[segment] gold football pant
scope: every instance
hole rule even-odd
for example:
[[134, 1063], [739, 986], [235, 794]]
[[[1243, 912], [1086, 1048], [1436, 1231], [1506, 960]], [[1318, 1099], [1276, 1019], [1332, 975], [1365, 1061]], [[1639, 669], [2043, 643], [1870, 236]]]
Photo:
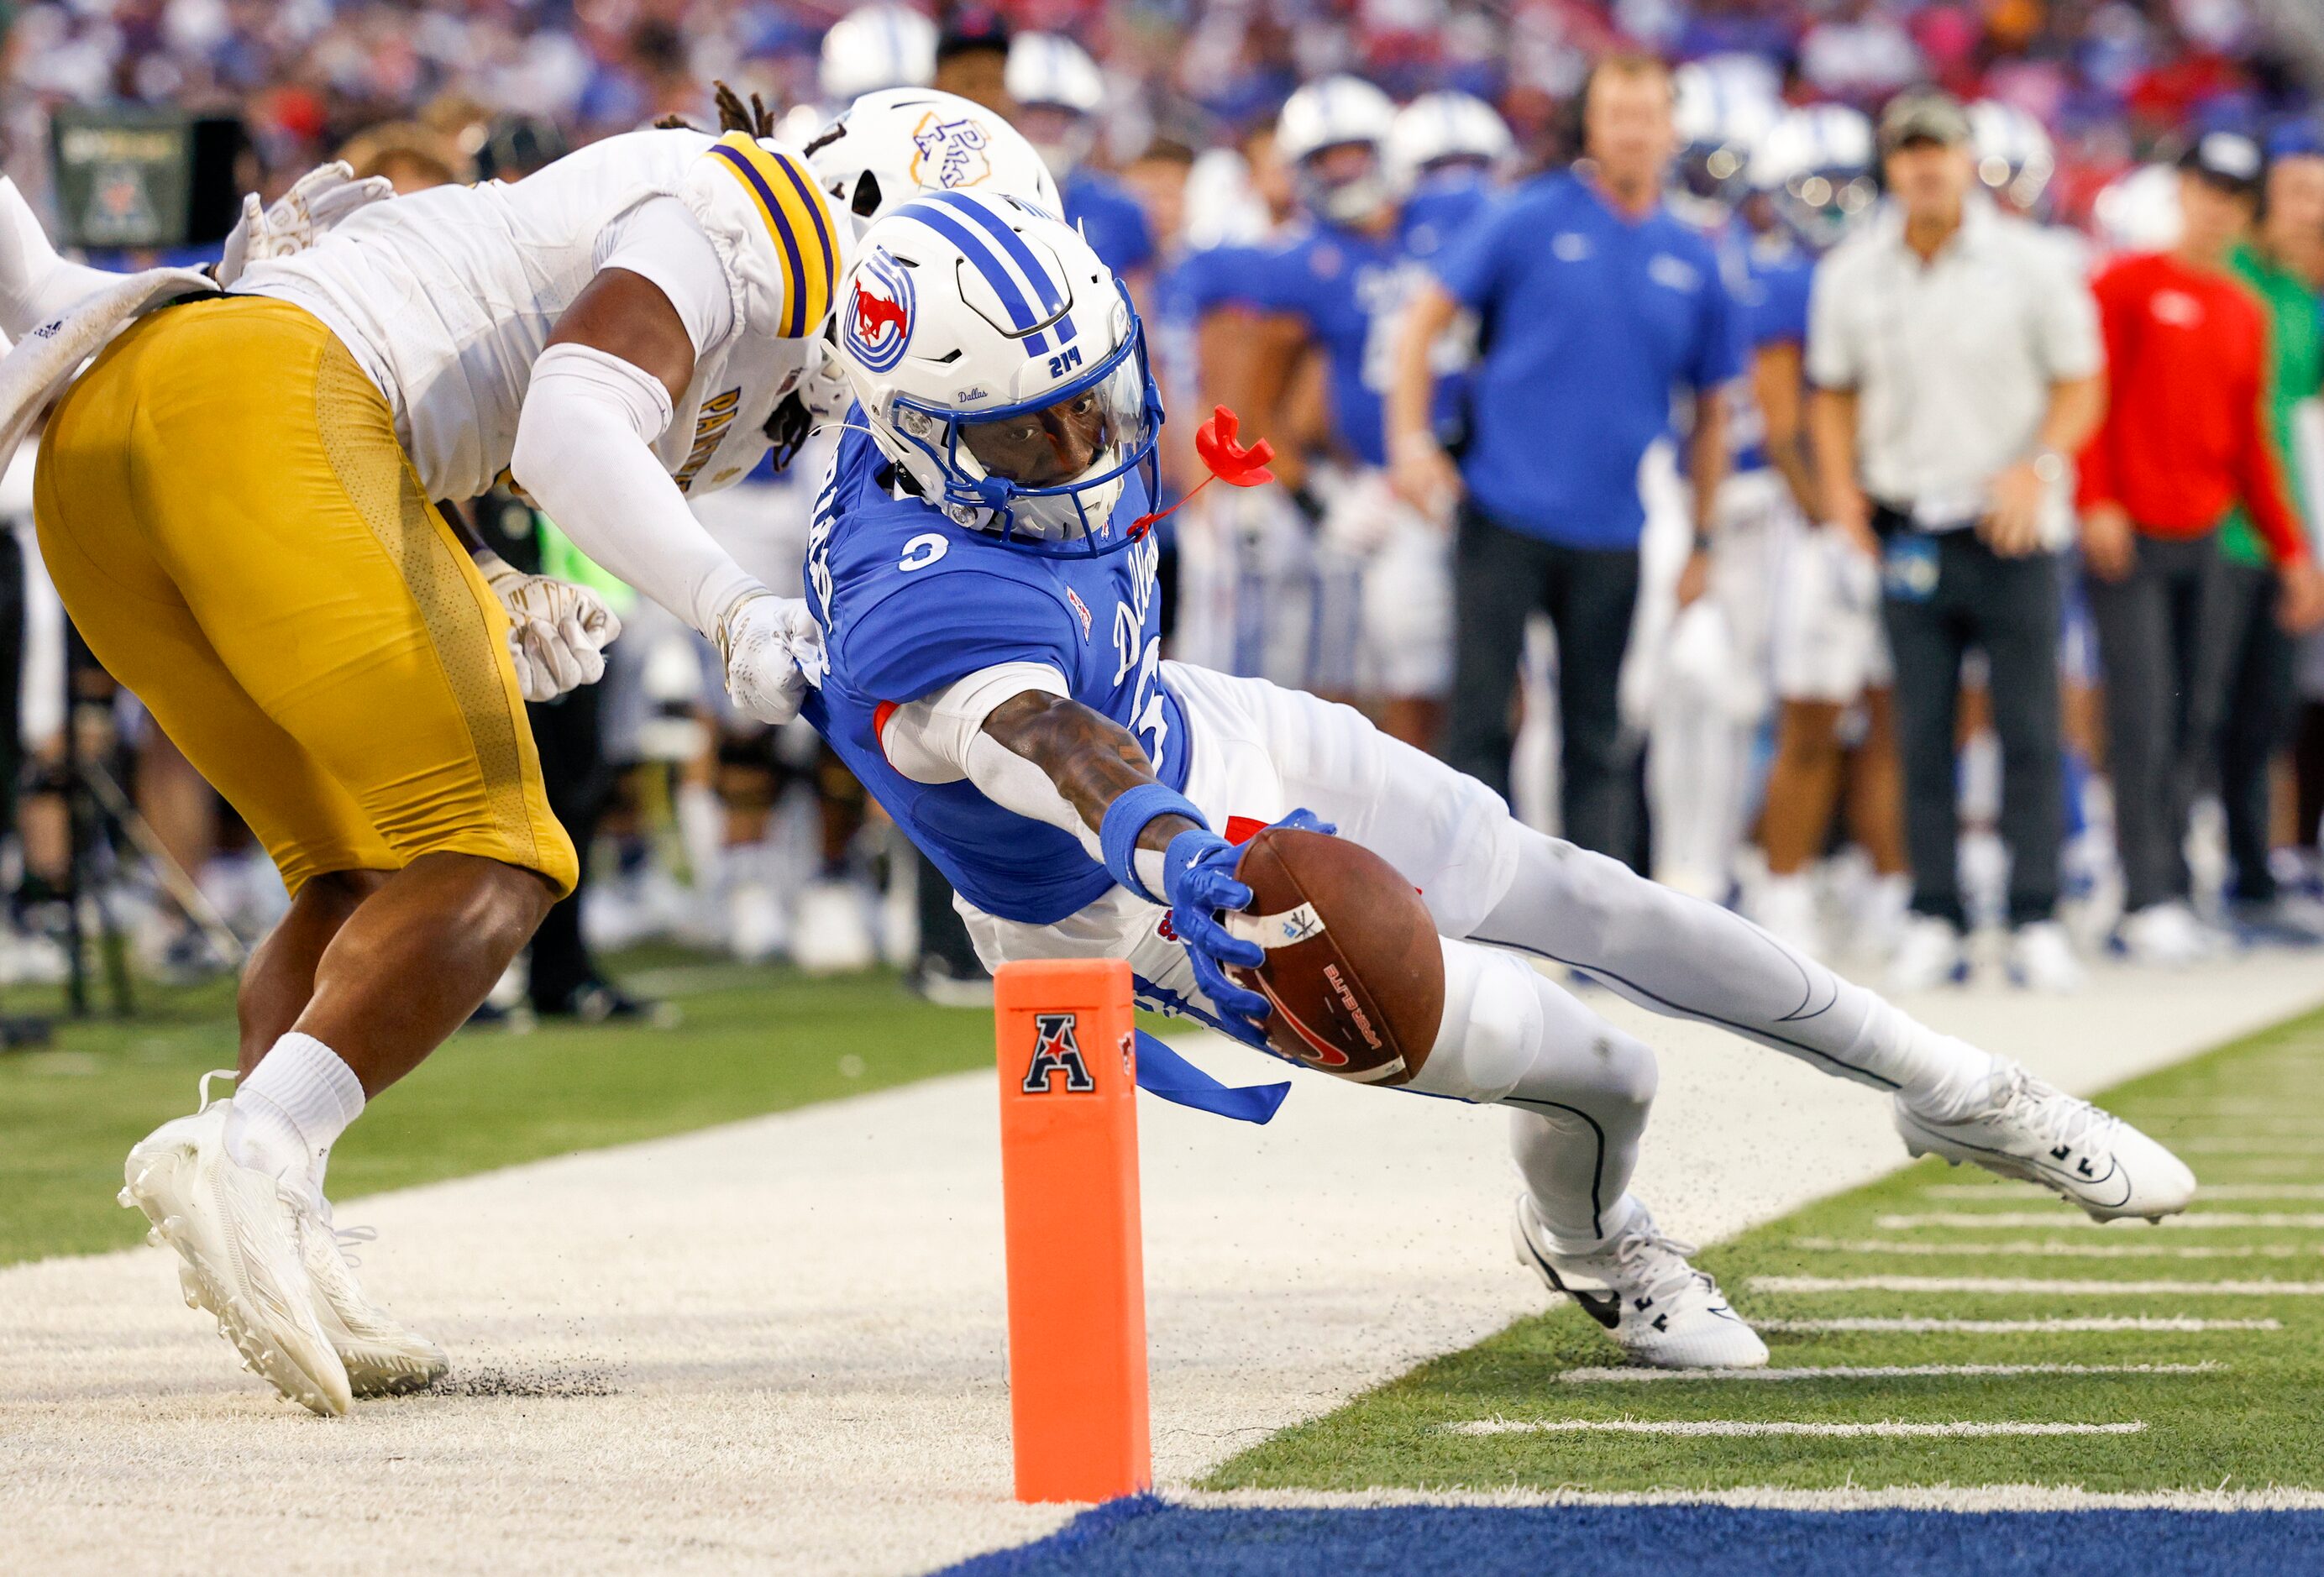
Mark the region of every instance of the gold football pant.
[[255, 830], [293, 892], [318, 872], [399, 869], [423, 853], [457, 851], [537, 871], [564, 893], [576, 881], [576, 851], [549, 808], [497, 600], [423, 492], [398, 442], [389, 405], [345, 347], [316, 318], [287, 303], [244, 296], [200, 300], [157, 311], [124, 331], [70, 389], [49, 420], [36, 476], [35, 512], [42, 553], [67, 608], [98, 660], [144, 703], [171, 738]]

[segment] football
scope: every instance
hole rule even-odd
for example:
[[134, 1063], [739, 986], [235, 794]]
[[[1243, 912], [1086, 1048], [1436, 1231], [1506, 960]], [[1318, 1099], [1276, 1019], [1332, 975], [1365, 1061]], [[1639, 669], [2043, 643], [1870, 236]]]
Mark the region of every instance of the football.
[[1267, 1024], [1270, 1044], [1280, 1053], [1334, 1075], [1365, 1083], [1402, 1084], [1418, 1074], [1436, 1037], [1444, 995], [1443, 954], [1432, 918], [1413, 886], [1381, 857], [1349, 840], [1320, 833], [1269, 827], [1253, 836], [1240, 857], [1235, 874], [1254, 894], [1248, 910], [1224, 917], [1231, 934], [1260, 944], [1268, 956], [1258, 969], [1231, 969], [1232, 978], [1266, 996], [1273, 1009]]

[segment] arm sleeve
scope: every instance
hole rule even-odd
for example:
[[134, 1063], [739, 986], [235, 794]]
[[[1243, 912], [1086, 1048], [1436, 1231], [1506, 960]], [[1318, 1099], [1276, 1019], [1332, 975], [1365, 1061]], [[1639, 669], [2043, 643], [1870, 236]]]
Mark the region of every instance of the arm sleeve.
[[552, 346], [536, 361], [521, 410], [511, 463], [512, 475], [580, 549], [604, 569], [715, 639], [724, 612], [745, 594], [766, 589], [712, 540], [650, 447], [672, 420], [669, 394], [659, 380], [606, 353], [573, 343]]
[[618, 268], [644, 276], [660, 289], [684, 322], [697, 357], [732, 335], [736, 319], [732, 288], [713, 243], [680, 200], [659, 195], [631, 208], [601, 235], [596, 261], [598, 268]]
[[969, 781], [989, 799], [1013, 813], [1074, 835], [1093, 861], [1103, 862], [1102, 842], [1038, 764], [1009, 749], [983, 731], [983, 723], [1001, 704], [1030, 690], [1063, 696], [1069, 693], [1063, 673], [1044, 664], [1002, 663], [970, 674], [937, 694], [887, 713], [881, 735], [883, 752], [900, 773], [921, 781]]
[[890, 763], [907, 779], [927, 783], [954, 782], [971, 776], [970, 750], [988, 717], [1000, 705], [1031, 690], [1063, 696], [1070, 695], [1070, 687], [1062, 672], [1047, 664], [1018, 661], [998, 664], [970, 674], [930, 696], [887, 711], [880, 725], [880, 743]]
[[1861, 375], [1862, 355], [1854, 341], [1842, 309], [1841, 292], [1834, 287], [1832, 265], [1827, 263], [1817, 266], [1809, 292], [1805, 360], [1807, 381], [1820, 388], [1842, 392], [1856, 390]]

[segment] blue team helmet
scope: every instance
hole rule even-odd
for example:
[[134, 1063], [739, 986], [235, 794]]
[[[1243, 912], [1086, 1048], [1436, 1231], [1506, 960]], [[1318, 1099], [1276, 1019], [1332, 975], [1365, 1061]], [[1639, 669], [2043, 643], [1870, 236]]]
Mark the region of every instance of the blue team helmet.
[[1097, 554], [1118, 550], [1135, 540], [1129, 524], [1113, 519], [1130, 475], [1141, 471], [1151, 499], [1162, 408], [1148, 362], [1141, 325], [1126, 291], [1076, 230], [1033, 202], [991, 191], [925, 193], [872, 225], [862, 235], [836, 312], [839, 356], [875, 444], [950, 522], [1030, 552]]

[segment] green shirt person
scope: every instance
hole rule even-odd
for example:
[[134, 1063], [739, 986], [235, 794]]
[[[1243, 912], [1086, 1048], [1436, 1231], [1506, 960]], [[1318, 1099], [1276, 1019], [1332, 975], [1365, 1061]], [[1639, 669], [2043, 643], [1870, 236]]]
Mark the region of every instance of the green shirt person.
[[[2311, 538], [2318, 525], [2308, 511], [2309, 493], [2294, 438], [2295, 411], [2302, 401], [2317, 397], [2324, 382], [2324, 313], [2314, 283], [2249, 242], [2237, 245], [2230, 260], [2235, 271], [2252, 289], [2268, 316], [2271, 366], [2265, 392], [2267, 427], [2283, 465], [2286, 493], [2309, 521]], [[2270, 561], [2242, 504], [2237, 503], [2223, 523], [2219, 537], [2221, 553], [2230, 562], [2264, 569]]]

